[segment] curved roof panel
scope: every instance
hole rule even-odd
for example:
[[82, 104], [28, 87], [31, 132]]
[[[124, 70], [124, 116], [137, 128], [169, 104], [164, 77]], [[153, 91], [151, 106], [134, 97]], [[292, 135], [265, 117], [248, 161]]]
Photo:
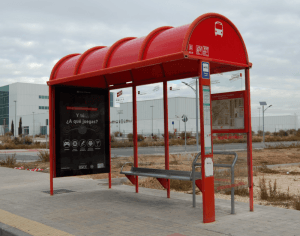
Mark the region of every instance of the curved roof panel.
[[238, 30], [230, 20], [219, 14], [213, 13], [209, 13], [200, 16], [190, 24], [185, 25], [175, 28], [168, 26], [161, 27], [154, 30], [144, 37], [137, 38], [131, 37], [124, 38], [118, 41], [109, 47], [100, 46], [89, 49], [81, 55], [75, 54], [70, 55], [63, 58], [54, 66], [50, 78], [49, 85], [60, 84], [81, 86], [97, 84], [106, 87], [131, 83], [147, 84], [151, 81], [157, 82], [165, 80], [176, 79], [198, 75], [199, 60], [210, 61], [210, 66], [211, 74], [251, 67], [252, 63], [249, 63], [246, 47], [242, 38]]

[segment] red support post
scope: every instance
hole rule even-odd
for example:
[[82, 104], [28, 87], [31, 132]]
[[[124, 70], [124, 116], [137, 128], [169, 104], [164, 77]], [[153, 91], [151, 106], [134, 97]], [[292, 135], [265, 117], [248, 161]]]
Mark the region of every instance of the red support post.
[[[202, 78], [202, 62], [200, 59], [199, 72], [199, 93], [200, 115], [200, 120], [201, 154], [201, 168], [202, 176], [201, 187], [203, 202], [203, 223], [210, 223], [215, 221], [215, 210], [214, 187], [213, 164], [213, 152], [212, 130], [211, 125], [212, 123], [211, 118], [211, 114], [210, 78]], [[204, 101], [204, 93], [206, 93], [209, 92], [209, 96], [206, 96]], [[204, 109], [209, 106], [210, 110], [208, 110]], [[206, 113], [210, 111], [210, 116]], [[209, 143], [209, 137], [212, 142]], [[209, 150], [209, 144], [211, 149]], [[204, 110], [206, 110], [205, 113], [204, 115]], [[209, 116], [210, 118], [210, 123], [209, 120]], [[206, 126], [210, 126], [209, 128]], [[210, 129], [210, 135], [209, 131]]]
[[55, 108], [53, 103], [54, 101], [54, 88], [51, 87], [53, 86], [49, 86], [49, 126], [49, 146], [50, 164], [50, 195], [53, 195], [53, 175], [54, 171], [53, 169], [54, 143], [54, 131], [55, 133], [54, 124], [54, 108]]
[[[138, 167], [138, 151], [137, 134], [137, 112], [136, 95], [136, 87], [134, 84], [132, 88], [132, 92], [133, 110], [133, 134], [134, 152], [134, 167]], [[135, 176], [136, 180], [135, 183], [136, 189], [136, 193], [140, 192], [139, 191], [138, 184], [138, 176]]]
[[108, 149], [109, 153], [109, 171], [108, 175], [109, 187], [110, 190], [111, 186], [111, 181], [112, 183], [111, 178], [111, 139], [110, 124], [110, 92], [108, 89], [108, 101], [109, 105], [108, 112], [108, 123], [109, 123], [108, 127], [109, 131], [108, 130], [109, 134], [109, 151]]
[[252, 136], [251, 117], [251, 108], [250, 89], [250, 77], [249, 68], [246, 68], [245, 71], [245, 86], [247, 94], [247, 99], [248, 115], [247, 120], [248, 118], [247, 126], [248, 124], [247, 138], [247, 155], [248, 175], [249, 195], [249, 199], [250, 211], [254, 211], [253, 202], [253, 171], [252, 152]]
[[[167, 90], [168, 92], [167, 85], [167, 81], [164, 81], [163, 84], [163, 91], [164, 109], [164, 132], [165, 150], [165, 169], [168, 170], [169, 170], [169, 142], [168, 123], [168, 99]], [[170, 198], [170, 181], [171, 180], [167, 179], [167, 198]]]

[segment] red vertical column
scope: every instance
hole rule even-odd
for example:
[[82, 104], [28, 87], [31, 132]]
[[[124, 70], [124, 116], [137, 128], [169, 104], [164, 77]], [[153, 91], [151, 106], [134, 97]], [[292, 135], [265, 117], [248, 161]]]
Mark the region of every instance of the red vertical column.
[[250, 212], [254, 210], [253, 203], [253, 171], [252, 152], [252, 136], [251, 117], [251, 108], [250, 89], [250, 77], [249, 68], [246, 68], [245, 71], [245, 85], [247, 96], [247, 103], [248, 115], [247, 120], [248, 118], [247, 127], [247, 155], [248, 175], [249, 195]]
[[108, 107], [109, 105], [108, 110], [108, 125], [109, 141], [109, 151], [108, 149], [109, 153], [109, 171], [108, 176], [109, 184], [109, 188], [111, 188], [111, 139], [110, 124], [110, 92], [108, 89]]
[[54, 88], [51, 87], [53, 86], [49, 86], [49, 146], [50, 164], [50, 195], [53, 195], [53, 175], [54, 171], [53, 169], [54, 143], [54, 131], [55, 133], [54, 124], [54, 111], [55, 107], [53, 103], [54, 99]]
[[[164, 132], [165, 150], [165, 169], [168, 170], [169, 170], [169, 143], [168, 124], [168, 104], [167, 85], [167, 81], [164, 81], [163, 84], [163, 91], [164, 109]], [[171, 180], [167, 179], [167, 198], [170, 198], [170, 181]]]
[[[137, 111], [136, 94], [136, 87], [135, 84], [132, 88], [132, 92], [133, 114], [133, 134], [134, 152], [134, 167], [138, 167], [138, 151], [137, 134]], [[138, 176], [136, 176], [136, 193], [138, 193]]]
[[[200, 61], [199, 80], [199, 87], [200, 121], [200, 126], [201, 148], [201, 159], [202, 167], [201, 165], [202, 179], [202, 187], [203, 209], [203, 223], [209, 223], [215, 221], [215, 210], [214, 187], [213, 164], [212, 136], [211, 124], [211, 114], [210, 87], [209, 68], [207, 68], [208, 72], [208, 79], [203, 78], [202, 73], [202, 61]], [[208, 130], [208, 125], [210, 126]]]

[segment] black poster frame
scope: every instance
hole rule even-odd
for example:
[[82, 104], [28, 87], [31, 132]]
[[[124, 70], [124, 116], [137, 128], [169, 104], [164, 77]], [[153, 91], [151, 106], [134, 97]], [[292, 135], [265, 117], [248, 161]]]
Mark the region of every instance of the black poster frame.
[[[56, 173], [55, 177], [73, 176], [82, 175], [96, 174], [103, 173], [110, 173], [110, 162], [109, 133], [109, 127], [110, 123], [109, 110], [110, 109], [109, 102], [109, 90], [107, 89], [92, 88], [86, 87], [57, 86], [55, 86], [55, 164], [56, 162], [55, 169]], [[104, 136], [105, 142], [103, 146], [105, 149], [105, 167], [103, 168], [86, 169], [76, 170], [72, 169], [68, 170], [61, 170], [61, 153], [60, 146], [62, 142], [60, 123], [61, 122], [60, 105], [61, 96], [60, 93], [63, 92], [73, 94], [78, 91], [87, 92], [95, 94], [104, 95], [104, 109], [105, 113], [104, 117], [104, 128], [105, 126]]]

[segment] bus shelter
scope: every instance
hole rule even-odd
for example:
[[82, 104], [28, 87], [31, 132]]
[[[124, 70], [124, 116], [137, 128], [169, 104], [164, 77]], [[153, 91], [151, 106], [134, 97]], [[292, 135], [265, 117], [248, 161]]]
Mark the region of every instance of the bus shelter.
[[[109, 47], [103, 46], [94, 47], [81, 54], [71, 54], [64, 57], [57, 62], [52, 71], [48, 82], [49, 88], [50, 150], [50, 192], [53, 196], [53, 178], [81, 174], [108, 173], [109, 187], [111, 189], [110, 117], [109, 108], [109, 91], [113, 89], [132, 87], [134, 162], [134, 167], [138, 168], [137, 117], [136, 86], [163, 82], [164, 122], [165, 160], [165, 170], [169, 170], [169, 149], [167, 81], [193, 77], [199, 77], [199, 95], [201, 147], [201, 178], [197, 185], [202, 192], [203, 202], [203, 223], [215, 222], [215, 212], [212, 133], [247, 133], [247, 156], [250, 211], [253, 211], [252, 137], [251, 128], [250, 81], [249, 69], [253, 66], [249, 61], [245, 44], [241, 35], [233, 23], [224, 16], [214, 13], [209, 13], [200, 16], [190, 24], [177, 27], [166, 26], [155, 29], [146, 36], [138, 38], [128, 37], [119, 40]], [[239, 128], [212, 128], [212, 99], [222, 100], [229, 97], [242, 97], [244, 102], [244, 125]], [[215, 94], [211, 97], [211, 86], [210, 75], [232, 71], [245, 70], [245, 90], [226, 94]], [[169, 179], [157, 178], [167, 191], [167, 197], [170, 198], [170, 184]], [[135, 186], [135, 191], [139, 192], [138, 176], [127, 176]], [[101, 156], [101, 161], [94, 161]], [[71, 135], [75, 129], [76, 135]]]

